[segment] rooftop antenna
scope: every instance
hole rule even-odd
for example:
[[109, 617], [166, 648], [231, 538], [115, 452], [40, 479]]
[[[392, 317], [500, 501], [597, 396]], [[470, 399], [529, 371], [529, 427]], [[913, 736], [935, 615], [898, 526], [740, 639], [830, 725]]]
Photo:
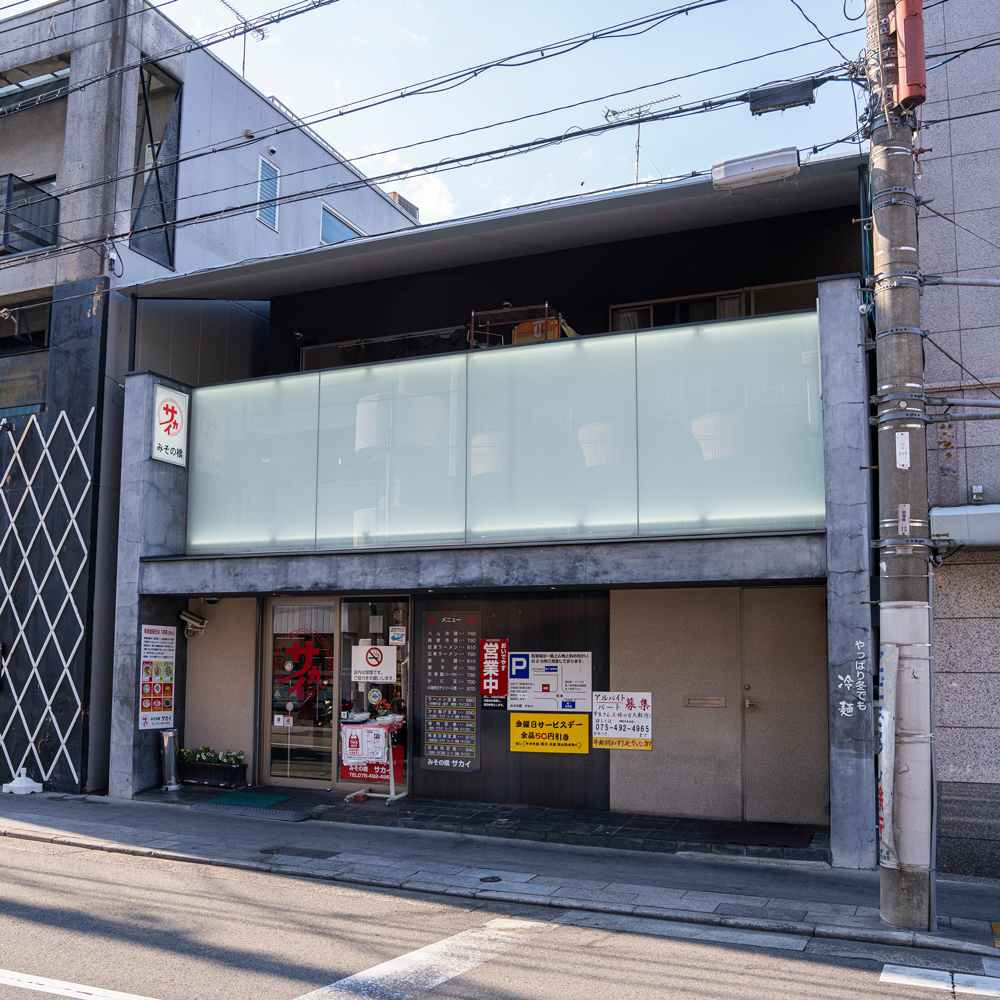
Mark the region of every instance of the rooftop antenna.
[[238, 10], [225, 0], [219, 0], [225, 7], [234, 13], [244, 26], [243, 35], [243, 46], [242, 69], [241, 75], [245, 78], [246, 42], [246, 37], [248, 32], [252, 34], [259, 40], [263, 40], [266, 36], [266, 32], [263, 27], [251, 28], [247, 19]]
[[647, 113], [651, 107], [664, 102], [678, 98], [680, 94], [676, 94], [620, 110], [606, 108], [604, 115], [606, 121], [621, 121], [634, 118], [637, 127], [635, 171], [635, 186], [639, 183], [640, 132], [642, 115]]

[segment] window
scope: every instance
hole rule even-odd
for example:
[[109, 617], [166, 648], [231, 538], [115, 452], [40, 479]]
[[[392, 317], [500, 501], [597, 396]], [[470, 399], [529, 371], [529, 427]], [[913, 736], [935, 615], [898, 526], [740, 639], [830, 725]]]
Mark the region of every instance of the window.
[[278, 205], [277, 200], [279, 192], [279, 172], [278, 168], [265, 159], [261, 157], [259, 172], [258, 197], [259, 205], [256, 218], [277, 232]]
[[326, 244], [333, 244], [357, 237], [360, 234], [349, 226], [326, 205], [321, 205], [321, 243]]
[[140, 70], [137, 98], [132, 205], [132, 233], [128, 242], [131, 249], [168, 268], [173, 268], [177, 188], [182, 86], [157, 66], [149, 63]]

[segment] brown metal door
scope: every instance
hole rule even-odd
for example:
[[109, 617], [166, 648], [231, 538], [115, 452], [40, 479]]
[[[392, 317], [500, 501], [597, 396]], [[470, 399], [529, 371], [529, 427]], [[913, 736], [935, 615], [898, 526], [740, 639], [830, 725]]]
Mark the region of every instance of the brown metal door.
[[746, 821], [815, 824], [829, 824], [829, 751], [827, 710], [826, 591], [822, 586], [746, 589], [742, 591], [743, 814]]

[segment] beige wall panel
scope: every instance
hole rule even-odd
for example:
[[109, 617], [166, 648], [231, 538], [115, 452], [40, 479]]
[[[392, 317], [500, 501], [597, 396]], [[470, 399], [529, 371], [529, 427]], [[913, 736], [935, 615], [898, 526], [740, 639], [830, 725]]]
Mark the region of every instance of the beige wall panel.
[[187, 674], [185, 712], [185, 744], [189, 749], [208, 744], [215, 749], [244, 750], [248, 765], [253, 759], [256, 616], [256, 598], [222, 599], [216, 605], [203, 605], [200, 600], [191, 600], [190, 610], [207, 618], [208, 624], [202, 636], [187, 642]]
[[745, 817], [747, 821], [816, 824], [829, 824], [829, 763], [826, 616], [826, 592], [824, 586], [743, 589], [743, 683], [750, 686], [744, 695], [755, 704], [745, 711], [744, 754]]
[[[610, 690], [653, 692], [653, 751], [611, 750], [610, 802], [612, 811], [737, 820], [741, 817], [739, 645], [739, 591], [736, 587], [611, 591]], [[683, 708], [684, 695], [720, 695], [726, 697], [726, 708]]]

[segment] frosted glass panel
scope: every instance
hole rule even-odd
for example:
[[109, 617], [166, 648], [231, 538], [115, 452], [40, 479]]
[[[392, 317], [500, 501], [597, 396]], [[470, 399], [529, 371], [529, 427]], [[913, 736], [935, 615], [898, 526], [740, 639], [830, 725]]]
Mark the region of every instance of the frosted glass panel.
[[824, 524], [824, 486], [816, 314], [812, 313], [655, 330], [636, 334], [639, 470], [639, 533], [653, 534], [816, 527]]
[[308, 548], [315, 546], [317, 438], [319, 374], [304, 374], [250, 382], [198, 388], [193, 394], [192, 443], [188, 517], [188, 552], [218, 552]]
[[635, 534], [637, 529], [634, 336], [621, 335], [478, 352], [469, 356], [469, 456], [467, 540], [543, 539]]
[[410, 543], [462, 542], [465, 536], [465, 396], [466, 356], [451, 355], [324, 372], [321, 376], [317, 544], [329, 548]]

